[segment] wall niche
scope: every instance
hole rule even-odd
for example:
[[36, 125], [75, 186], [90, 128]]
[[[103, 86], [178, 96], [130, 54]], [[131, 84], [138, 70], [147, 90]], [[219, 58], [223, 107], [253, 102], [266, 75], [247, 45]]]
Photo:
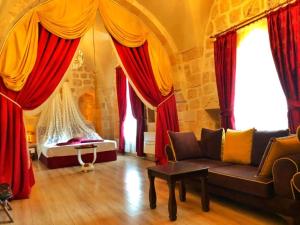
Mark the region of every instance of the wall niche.
[[85, 120], [90, 124], [94, 126], [95, 118], [95, 112], [96, 104], [95, 97], [94, 93], [93, 93], [86, 92], [81, 95], [80, 95], [78, 99], [78, 103], [79, 109]]

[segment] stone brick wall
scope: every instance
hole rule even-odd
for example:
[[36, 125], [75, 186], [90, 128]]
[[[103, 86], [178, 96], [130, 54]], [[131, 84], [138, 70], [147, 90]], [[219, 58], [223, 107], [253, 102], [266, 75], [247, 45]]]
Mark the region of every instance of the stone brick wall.
[[239, 23], [246, 19], [277, 5], [285, 1], [283, 0], [215, 0], [212, 6], [207, 26], [204, 34], [205, 36], [203, 45], [183, 52], [178, 53], [178, 55], [172, 56], [177, 104], [180, 126], [180, 130], [191, 130], [199, 137], [201, 127], [216, 128], [220, 127], [219, 108], [218, 98], [216, 85], [214, 63], [213, 40], [209, 37], [234, 25]]
[[95, 92], [95, 73], [89, 69], [86, 65], [83, 65], [83, 66], [77, 69], [71, 69], [70, 75], [69, 73], [67, 79], [69, 82], [74, 98], [78, 101], [78, 98], [83, 94], [87, 92]]
[[[103, 138], [110, 139], [115, 139], [119, 137], [119, 120], [117, 100], [116, 90], [115, 83], [115, 78], [113, 82], [109, 82], [105, 85], [103, 82], [103, 78], [107, 76], [114, 78], [114, 73], [109, 74], [105, 74], [100, 73], [97, 77], [96, 94], [96, 101], [98, 105], [96, 112], [97, 115], [96, 128], [99, 133]], [[105, 86], [109, 84], [109, 87]]]
[[113, 66], [109, 65], [107, 70], [103, 68], [96, 68], [87, 61], [89, 61], [88, 56], [83, 66], [78, 69], [71, 69], [67, 77], [71, 86], [72, 93], [77, 103], [82, 114], [89, 123], [94, 126], [96, 130], [100, 135], [102, 137], [106, 139], [114, 139], [118, 138], [119, 132], [118, 110], [115, 83], [115, 75]]
[[[87, 122], [94, 127], [96, 127], [96, 112], [97, 106], [96, 102], [95, 81], [96, 83], [95, 73], [84, 63], [80, 68], [74, 69], [70, 68], [66, 80], [68, 80], [75, 102], [76, 102], [81, 113]], [[70, 66], [72, 67], [72, 63]]]

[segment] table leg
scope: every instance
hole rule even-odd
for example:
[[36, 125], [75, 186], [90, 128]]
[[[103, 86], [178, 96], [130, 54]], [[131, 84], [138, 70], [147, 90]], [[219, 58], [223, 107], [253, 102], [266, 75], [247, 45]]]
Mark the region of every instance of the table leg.
[[169, 218], [171, 221], [175, 221], [177, 218], [177, 208], [175, 194], [175, 186], [176, 182], [172, 180], [170, 180], [168, 181], [169, 191], [169, 199], [168, 206], [169, 214]]
[[77, 149], [77, 155], [78, 161], [81, 166], [85, 164], [84, 163], [82, 160], [81, 154], [81, 150], [79, 149]]
[[154, 181], [155, 177], [153, 176], [148, 172], [149, 182], [150, 180], [149, 196], [150, 207], [151, 209], [155, 209], [156, 207], [156, 194]]
[[[77, 148], [77, 156], [79, 164], [82, 166], [82, 171], [87, 172], [91, 170], [93, 170], [94, 166], [93, 166], [97, 159], [97, 146], [95, 147], [93, 147], [93, 161], [91, 163], [87, 163], [83, 162], [81, 152], [81, 148], [77, 147], [76, 150]], [[86, 148], [85, 149], [88, 147], [85, 147], [83, 148], [82, 149]]]
[[3, 201], [0, 200], [0, 204], [2, 207], [7, 216], [8, 216], [9, 220], [10, 221], [6, 221], [9, 223], [14, 222], [14, 221], [8, 210], [11, 210], [10, 204], [8, 207], [8, 203], [7, 200]]
[[206, 212], [210, 211], [209, 210], [209, 198], [207, 190], [207, 178], [205, 177], [201, 177], [201, 196], [202, 210]]
[[180, 201], [185, 202], [186, 200], [186, 192], [185, 183], [184, 181], [180, 181], [179, 184], [179, 193]]
[[97, 158], [97, 147], [94, 147], [93, 150], [93, 155], [94, 157], [92, 163], [93, 164], [96, 162]]

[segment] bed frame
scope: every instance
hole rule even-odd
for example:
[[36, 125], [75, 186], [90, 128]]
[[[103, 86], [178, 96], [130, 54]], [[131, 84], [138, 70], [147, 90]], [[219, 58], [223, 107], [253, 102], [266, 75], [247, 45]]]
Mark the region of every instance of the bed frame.
[[[78, 161], [77, 155], [59, 156], [51, 157], [47, 157], [42, 153], [40, 157], [40, 161], [48, 167], [46, 168], [52, 169], [66, 167], [76, 166], [80, 166], [79, 162]], [[104, 162], [115, 161], [117, 158], [117, 151], [115, 148], [115, 150], [99, 152], [97, 152], [97, 158], [95, 163]], [[82, 160], [85, 162], [92, 162], [94, 158], [94, 154], [92, 153], [88, 153], [86, 154], [82, 154]]]

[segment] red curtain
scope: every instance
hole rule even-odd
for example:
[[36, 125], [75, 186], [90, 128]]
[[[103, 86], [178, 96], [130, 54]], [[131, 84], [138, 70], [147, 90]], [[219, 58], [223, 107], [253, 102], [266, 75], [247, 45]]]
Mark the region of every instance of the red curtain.
[[126, 99], [126, 77], [121, 67], [117, 67], [116, 70], [116, 84], [117, 94], [119, 113], [119, 118], [120, 122], [119, 131], [119, 152], [121, 153], [125, 153], [125, 148], [124, 129], [124, 123], [126, 115], [127, 100]]
[[143, 148], [144, 140], [145, 121], [144, 114], [144, 105], [137, 95], [136, 94], [130, 84], [129, 87], [129, 91], [131, 106], [133, 116], [137, 121], [137, 127], [136, 146], [137, 156], [144, 156], [144, 146]]
[[0, 182], [9, 183], [12, 187], [13, 193], [15, 198], [25, 198], [29, 196], [31, 187], [34, 183], [34, 178], [32, 169], [30, 164], [29, 155], [27, 148], [23, 118], [23, 109], [31, 110], [39, 106], [47, 99], [57, 86], [61, 80], [70, 63], [79, 43], [79, 39], [73, 40], [64, 40], [50, 33], [40, 25], [38, 49], [37, 58], [33, 69], [25, 85], [21, 91], [15, 92], [8, 89], [4, 86], [2, 78], [0, 81], [0, 103], [1, 101], [0, 113]]
[[167, 163], [167, 160], [164, 149], [166, 144], [169, 144], [169, 139], [167, 134], [167, 130], [174, 131], [179, 131], [178, 114], [177, 116], [176, 101], [175, 96], [173, 93], [169, 98], [165, 99], [161, 104], [157, 106], [157, 115], [156, 128], [156, 132], [155, 151], [156, 157], [159, 161], [161, 164]]
[[216, 81], [217, 85], [220, 108], [221, 114], [221, 126], [226, 129], [228, 128], [235, 129], [234, 108], [235, 82], [236, 74], [236, 60], [237, 36], [235, 30], [222, 36], [218, 37], [214, 44], [215, 71], [216, 75]]
[[268, 25], [270, 41], [272, 52], [278, 75], [288, 103], [288, 117], [290, 130], [294, 133], [298, 125], [300, 125], [300, 34], [299, 30], [300, 26], [300, 1], [296, 2], [268, 15]]
[[133, 48], [129, 48], [122, 45], [113, 39], [116, 48], [120, 58], [130, 78], [137, 90], [147, 102], [156, 107], [157, 107], [156, 137], [155, 154], [156, 159], [159, 164], [163, 164], [167, 162], [166, 156], [164, 152], [165, 145], [168, 143], [167, 130], [175, 131], [179, 131], [179, 127], [178, 120], [175, 97], [173, 89], [168, 96], [162, 96], [156, 83], [152, 69], [148, 49], [148, 43], [146, 42], [140, 47]]

